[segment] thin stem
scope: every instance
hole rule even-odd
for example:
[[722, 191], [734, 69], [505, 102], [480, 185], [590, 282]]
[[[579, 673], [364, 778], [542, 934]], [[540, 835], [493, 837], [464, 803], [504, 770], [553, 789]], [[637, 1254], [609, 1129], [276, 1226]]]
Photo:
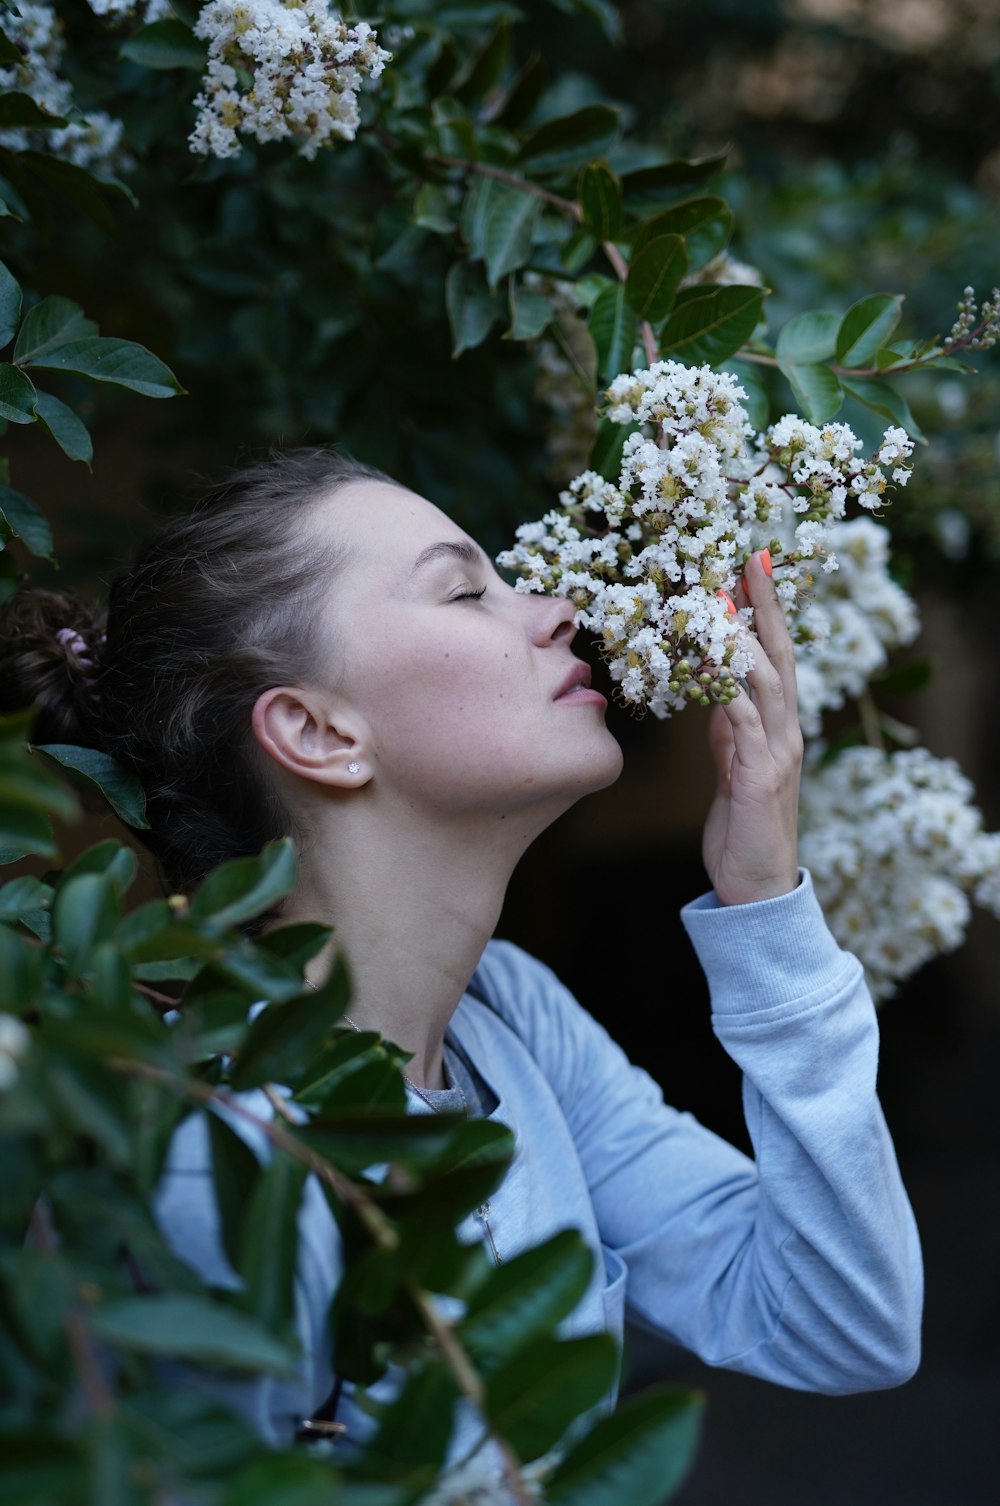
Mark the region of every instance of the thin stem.
[[[74, 1303], [67, 1310], [62, 1323], [88, 1411], [99, 1416], [107, 1416], [113, 1411], [114, 1400], [98, 1363], [95, 1348], [84, 1317], [78, 1306]], [[57, 1244], [47, 1200], [43, 1196], [34, 1204], [29, 1221], [29, 1236], [42, 1254], [50, 1256], [56, 1254]]]
[[443, 154], [428, 154], [428, 160], [439, 165], [457, 168], [467, 173], [471, 172], [500, 181], [520, 191], [536, 196], [579, 221], [583, 217], [579, 205], [507, 170], [492, 165], [454, 157]]
[[866, 687], [856, 699], [863, 731], [868, 745], [883, 752], [887, 750], [880, 723], [880, 714], [871, 692]]

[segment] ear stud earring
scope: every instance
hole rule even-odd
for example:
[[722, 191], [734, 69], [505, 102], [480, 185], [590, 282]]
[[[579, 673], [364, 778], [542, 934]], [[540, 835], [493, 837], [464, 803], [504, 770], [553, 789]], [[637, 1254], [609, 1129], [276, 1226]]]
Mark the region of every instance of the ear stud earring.
[[347, 770], [350, 774], [355, 775], [359, 773], [361, 768], [360, 764], [355, 761], [350, 761], [347, 766]]

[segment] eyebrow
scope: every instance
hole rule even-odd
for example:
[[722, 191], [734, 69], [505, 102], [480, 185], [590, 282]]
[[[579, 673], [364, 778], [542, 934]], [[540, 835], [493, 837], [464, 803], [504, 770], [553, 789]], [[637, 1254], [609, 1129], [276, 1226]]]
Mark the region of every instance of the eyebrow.
[[456, 558], [470, 565], [482, 567], [488, 565], [487, 557], [481, 548], [468, 541], [442, 541], [428, 546], [419, 554], [410, 571], [407, 579], [411, 579], [424, 566], [439, 559]]

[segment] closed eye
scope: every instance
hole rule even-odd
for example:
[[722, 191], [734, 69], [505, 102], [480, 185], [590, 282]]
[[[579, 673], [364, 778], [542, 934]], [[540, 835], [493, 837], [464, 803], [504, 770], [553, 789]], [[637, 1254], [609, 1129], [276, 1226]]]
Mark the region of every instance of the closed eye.
[[479, 590], [462, 593], [451, 598], [452, 601], [457, 601], [473, 599], [480, 599], [485, 595], [487, 587], [485, 586]]

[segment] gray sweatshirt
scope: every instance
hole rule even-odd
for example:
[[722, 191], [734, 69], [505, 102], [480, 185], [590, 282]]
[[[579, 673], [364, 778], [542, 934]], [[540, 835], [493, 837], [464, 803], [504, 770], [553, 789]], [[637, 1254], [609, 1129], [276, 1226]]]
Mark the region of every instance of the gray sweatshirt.
[[[744, 1111], [756, 1158], [752, 1160], [664, 1100], [658, 1086], [629, 1060], [548, 968], [509, 942], [491, 940], [449, 1027], [449, 1040], [486, 1086], [490, 1117], [513, 1129], [517, 1152], [503, 1183], [490, 1200], [490, 1227], [498, 1249], [507, 1258], [566, 1228], [578, 1229], [597, 1257], [591, 1286], [560, 1332], [568, 1336], [605, 1329], [620, 1340], [626, 1316], [678, 1342], [706, 1361], [794, 1388], [840, 1394], [892, 1386], [907, 1380], [917, 1367], [923, 1279], [917, 1233], [875, 1090], [878, 1038], [875, 1013], [857, 960], [836, 946], [804, 871], [798, 890], [772, 900], [723, 908], [711, 894], [684, 908], [682, 919], [709, 981], [715, 1034], [743, 1072]], [[284, 1444], [328, 1395], [335, 1372], [327, 1312], [340, 1272], [340, 1237], [319, 1185], [310, 1177], [301, 1203], [296, 1308], [302, 1359], [298, 1379], [244, 1381], [197, 1372], [184, 1377], [240, 1410], [266, 1440]], [[157, 1216], [173, 1249], [209, 1283], [232, 1288], [240, 1285], [221, 1244], [205, 1119], [198, 1114], [178, 1129], [157, 1198]], [[352, 1404], [349, 1387], [336, 1415], [348, 1425], [347, 1444], [364, 1442], [372, 1421]], [[481, 1422], [461, 1403], [451, 1457], [462, 1458], [481, 1431]], [[620, 1006], [666, 1020], [667, 1000], [634, 999], [625, 975]], [[264, 1160], [269, 1142], [235, 1117], [229, 1122]], [[263, 1093], [248, 1093], [242, 1102], [262, 1119], [272, 1112]], [[391, 1373], [372, 1390], [379, 1399], [390, 1396], [399, 1378]], [[461, 1232], [471, 1240], [483, 1238], [483, 1223], [472, 1215]], [[412, 1095], [412, 1112], [432, 1112], [428, 1105]]]

